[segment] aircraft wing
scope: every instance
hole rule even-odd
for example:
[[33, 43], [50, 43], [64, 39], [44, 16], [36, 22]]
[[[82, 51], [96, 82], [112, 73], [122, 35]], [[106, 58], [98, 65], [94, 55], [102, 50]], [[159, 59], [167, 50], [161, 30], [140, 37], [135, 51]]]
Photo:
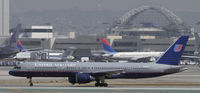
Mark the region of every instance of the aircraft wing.
[[39, 47], [37, 48], [25, 49], [27, 51], [38, 51], [43, 50], [42, 47]]
[[129, 59], [132, 60], [140, 60], [149, 59], [154, 56], [144, 56], [142, 57], [133, 57]]
[[104, 70], [92, 71], [90, 74], [95, 77], [102, 76], [106, 76], [114, 74], [122, 73], [124, 70], [120, 69], [113, 69], [111, 70]]
[[200, 56], [182, 56], [183, 58], [187, 58], [196, 59], [200, 59]]
[[101, 55], [104, 57], [112, 57], [114, 55], [111, 53], [106, 53]]
[[132, 60], [137, 60], [141, 58], [142, 57], [138, 58], [140, 57], [133, 57], [129, 59]]

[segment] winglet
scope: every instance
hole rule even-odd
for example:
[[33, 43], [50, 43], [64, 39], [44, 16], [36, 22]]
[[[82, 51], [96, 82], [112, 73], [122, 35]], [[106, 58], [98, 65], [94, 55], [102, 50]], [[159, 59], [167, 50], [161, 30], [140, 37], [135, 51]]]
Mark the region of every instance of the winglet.
[[188, 40], [189, 36], [182, 36], [169, 48], [168, 49], [159, 59], [156, 63], [159, 64], [175, 65], [179, 65], [180, 61], [182, 55]]
[[105, 52], [114, 53], [116, 52], [105, 39], [106, 38], [102, 38], [101, 41]]

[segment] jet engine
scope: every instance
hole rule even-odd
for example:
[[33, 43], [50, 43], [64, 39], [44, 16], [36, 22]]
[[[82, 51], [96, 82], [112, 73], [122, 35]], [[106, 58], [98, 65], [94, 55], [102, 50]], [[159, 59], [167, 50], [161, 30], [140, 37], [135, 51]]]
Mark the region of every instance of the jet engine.
[[88, 74], [78, 73], [74, 76], [76, 77], [70, 77], [69, 76], [68, 81], [73, 84], [77, 83], [81, 84], [88, 83], [95, 80], [94, 77], [93, 77], [90, 75]]

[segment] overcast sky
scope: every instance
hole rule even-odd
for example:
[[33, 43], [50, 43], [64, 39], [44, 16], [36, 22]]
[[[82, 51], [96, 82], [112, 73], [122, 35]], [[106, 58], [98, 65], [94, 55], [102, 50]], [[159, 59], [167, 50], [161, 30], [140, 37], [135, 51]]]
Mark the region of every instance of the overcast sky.
[[136, 8], [143, 5], [147, 5], [152, 6], [156, 5], [156, 6], [160, 5], [165, 7], [172, 11], [187, 11], [196, 12], [200, 12], [200, 0], [10, 0], [11, 4], [11, 10], [15, 12], [35, 11], [52, 10], [59, 9], [63, 9], [78, 8], [84, 10], [112, 10], [116, 11], [120, 10], [124, 11], [129, 10], [133, 8]]

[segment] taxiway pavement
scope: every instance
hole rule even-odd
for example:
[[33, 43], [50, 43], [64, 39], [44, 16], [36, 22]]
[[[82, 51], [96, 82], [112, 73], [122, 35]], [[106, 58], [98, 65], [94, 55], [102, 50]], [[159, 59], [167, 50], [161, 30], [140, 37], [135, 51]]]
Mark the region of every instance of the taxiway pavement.
[[22, 77], [14, 77], [9, 75], [8, 72], [11, 67], [0, 67], [0, 92], [9, 92], [11, 93], [15, 91], [20, 93], [23, 92], [56, 92], [54, 93], [60, 92], [60, 93], [64, 92], [89, 93], [87, 92], [104, 93], [111, 93], [115, 92], [132, 93], [132, 92], [137, 93], [148, 93], [146, 92], [155, 93], [167, 92], [170, 93], [200, 93], [200, 68], [197, 66], [188, 66], [188, 70], [180, 73], [154, 78], [140, 79], [118, 79], [106, 80], [106, 81], [109, 85], [110, 86], [106, 88], [102, 87], [94, 87], [94, 82], [91, 83], [78, 85], [79, 84], [73, 85], [72, 85], [68, 82], [67, 78], [43, 78], [41, 77], [37, 78], [33, 78], [34, 87], [29, 87], [28, 85], [28, 81], [26, 78]]

